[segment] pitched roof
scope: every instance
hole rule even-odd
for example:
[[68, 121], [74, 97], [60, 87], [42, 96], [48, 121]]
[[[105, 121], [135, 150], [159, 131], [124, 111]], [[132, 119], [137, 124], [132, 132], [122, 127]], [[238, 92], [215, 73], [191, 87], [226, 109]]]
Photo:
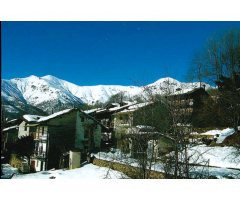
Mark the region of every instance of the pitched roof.
[[165, 97], [167, 98], [176, 97], [180, 97], [184, 98], [185, 97], [189, 97], [191, 98], [197, 94], [198, 95], [202, 95], [209, 96], [208, 92], [204, 89], [202, 88], [196, 88], [192, 90], [184, 93], [176, 94], [168, 96]]
[[[127, 105], [121, 106], [116, 106], [112, 108], [106, 109], [107, 108], [103, 109], [105, 108], [99, 108], [88, 110], [82, 111], [88, 114], [91, 114], [95, 112], [98, 113], [109, 112], [111, 113], [119, 111], [129, 107], [138, 104], [135, 102], [127, 102], [126, 101]], [[113, 102], [112, 104], [114, 104]]]
[[155, 102], [144, 102], [146, 103], [133, 104], [135, 105], [127, 106], [129, 107], [117, 113], [114, 114], [121, 114], [131, 112], [133, 112], [139, 109], [154, 103]]
[[23, 118], [28, 122], [35, 122], [42, 118], [46, 117], [44, 116], [32, 115], [26, 114], [28, 115], [23, 115]]
[[100, 108], [96, 108], [94, 109], [82, 111], [88, 114], [94, 113], [95, 112], [99, 112], [107, 110], [105, 109]]
[[36, 121], [38, 122], [42, 122], [47, 121], [54, 118], [59, 116], [65, 114], [69, 113], [74, 110], [79, 110], [77, 109], [73, 108], [75, 109], [68, 109], [61, 111], [55, 113], [45, 117], [43, 117]]
[[[108, 130], [108, 128], [98, 121], [93, 117], [87, 113], [77, 108], [72, 108], [74, 109], [68, 109], [54, 113], [54, 114], [44, 117], [43, 117], [36, 121], [38, 123], [46, 122], [47, 121], [60, 116], [74, 111], [78, 111], [82, 113], [88, 117], [95, 121]], [[38, 125], [37, 123], [36, 125]]]
[[13, 129], [17, 128], [16, 129], [20, 126], [17, 125], [15, 126], [9, 127], [2, 130], [3, 132], [6, 131]]

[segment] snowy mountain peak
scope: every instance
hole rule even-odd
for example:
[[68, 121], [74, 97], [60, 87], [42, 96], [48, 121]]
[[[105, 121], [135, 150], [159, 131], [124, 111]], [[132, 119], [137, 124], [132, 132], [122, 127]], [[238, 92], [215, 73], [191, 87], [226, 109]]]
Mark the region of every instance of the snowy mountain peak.
[[164, 83], [169, 83], [167, 82], [172, 83], [178, 83], [176, 84], [181, 83], [179, 81], [170, 77], [165, 77], [167, 78], [162, 78], [156, 81], [152, 84], [149, 85], [154, 85]]
[[[42, 77], [32, 75], [26, 78], [17, 78], [9, 80], [1, 80], [1, 92], [2, 96], [6, 101], [10, 101], [12, 102], [16, 100], [21, 101], [44, 110], [48, 110], [52, 108], [69, 108], [73, 106], [73, 105], [78, 106], [84, 103], [92, 104], [97, 102], [106, 102], [110, 96], [114, 95], [120, 92], [124, 92], [126, 96], [131, 97], [138, 95], [145, 95], [148, 100], [147, 94], [144, 94], [144, 88], [139, 86], [104, 85], [90, 86], [80, 86], [58, 78], [51, 75], [47, 75]], [[195, 88], [199, 87], [199, 83], [182, 83], [170, 77], [165, 77], [167, 78], [162, 78], [151, 84], [147, 85], [152, 91], [152, 94], [163, 94], [163, 87], [166, 87], [170, 84], [174, 92], [178, 87], [182, 88], [182, 93], [187, 92]], [[206, 89], [212, 86], [208, 85], [207, 84]]]
[[51, 75], [47, 75], [40, 78], [47, 79], [52, 79], [57, 78]]

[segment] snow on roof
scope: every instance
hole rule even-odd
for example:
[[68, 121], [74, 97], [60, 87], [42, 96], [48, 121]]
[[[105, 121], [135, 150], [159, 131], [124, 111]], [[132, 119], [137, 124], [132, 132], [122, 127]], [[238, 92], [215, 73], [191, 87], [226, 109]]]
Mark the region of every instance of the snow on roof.
[[127, 105], [137, 104], [136, 103], [138, 102], [136, 101], [132, 101], [134, 102], [128, 101], [123, 101], [123, 103], [127, 103]]
[[124, 106], [120, 107], [118, 107], [110, 108], [109, 111], [115, 111], [123, 108]]
[[120, 104], [118, 103], [110, 103], [113, 105], [117, 107], [120, 107]]
[[[216, 136], [219, 135], [219, 137], [217, 137], [217, 139], [216, 143], [222, 143], [225, 139], [226, 137], [231, 135], [236, 131], [232, 128], [227, 128], [223, 130], [213, 130], [200, 134], [201, 135], [212, 135]], [[238, 128], [239, 130], [239, 127]]]
[[[128, 104], [120, 107], [114, 107], [114, 108], [110, 108], [109, 111], [117, 111], [117, 110], [123, 109], [123, 108], [128, 108], [129, 107], [129, 108], [135, 104], [137, 103], [131, 102], [131, 104]], [[130, 107], [129, 107], [130, 106]]]
[[6, 131], [12, 129], [20, 127], [18, 125], [14, 125], [16, 126], [9, 127], [2, 130], [2, 131]]
[[[56, 117], [70, 112], [74, 110], [79, 110], [77, 109], [65, 109], [67, 110], [60, 111], [51, 115], [44, 117], [43, 117], [36, 121], [39, 123], [40, 122], [48, 121], [46, 120], [52, 119]], [[86, 115], [90, 118], [94, 120], [106, 128], [103, 124], [98, 121], [87, 113], [83, 111], [79, 111]]]
[[29, 122], [34, 122], [44, 117], [45, 116], [31, 115], [23, 115], [23, 118]]
[[[117, 106], [115, 107], [108, 109], [110, 111], [115, 111], [125, 108], [130, 107], [128, 106], [133, 105], [137, 103], [135, 102], [131, 102], [125, 101], [123, 102], [128, 104], [120, 107], [120, 104], [118, 103], [113, 103], [111, 104]], [[107, 109], [100, 108], [96, 108], [94, 109], [82, 111], [88, 114], [90, 114], [94, 112], [99, 113], [105, 111], [107, 111]]]
[[18, 119], [13, 119], [9, 121], [6, 122], [8, 123], [16, 121]]
[[99, 112], [107, 111], [107, 109], [101, 109], [97, 111], [95, 112], [97, 113], [101, 113]]
[[133, 112], [139, 109], [140, 108], [144, 107], [153, 103], [155, 102], [144, 102], [146, 103], [141, 103], [129, 106], [129, 105], [125, 106], [128, 107], [128, 108], [124, 110], [119, 112], [120, 113]]
[[65, 109], [67, 110], [60, 111], [51, 115], [44, 117], [38, 120], [37, 122], [41, 122], [46, 121], [53, 118], [57, 117], [57, 116], [65, 114], [75, 109]]
[[134, 105], [130, 106], [129, 109], [137, 109], [143, 107], [144, 107], [153, 103], [155, 102], [144, 102], [146, 103], [141, 103]]
[[96, 108], [94, 109], [82, 111], [88, 114], [90, 114], [94, 112], [99, 112], [107, 109], [98, 108]]

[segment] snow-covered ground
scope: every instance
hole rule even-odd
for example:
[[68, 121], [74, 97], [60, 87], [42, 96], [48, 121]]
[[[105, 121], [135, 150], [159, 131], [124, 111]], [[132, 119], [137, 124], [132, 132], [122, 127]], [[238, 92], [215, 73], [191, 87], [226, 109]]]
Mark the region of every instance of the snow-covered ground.
[[120, 172], [103, 167], [99, 167], [95, 165], [89, 163], [80, 168], [75, 169], [71, 170], [53, 170], [44, 171], [36, 173], [24, 174], [19, 174], [17, 169], [8, 164], [3, 164], [3, 172], [5, 175], [0, 177], [2, 178], [6, 178], [10, 177], [13, 173], [17, 173], [12, 178], [13, 179], [50, 179], [50, 177], [55, 177], [55, 179], [115, 179], [128, 178], [126, 175]]
[[[205, 145], [202, 145], [188, 148], [188, 156], [193, 155], [191, 159], [190, 158], [190, 163], [202, 164], [204, 166], [195, 166], [191, 168], [192, 173], [199, 173], [211, 176], [214, 176], [218, 178], [231, 178], [240, 179], [240, 155], [236, 156], [236, 149], [232, 147], [209, 147]], [[114, 153], [110, 153], [100, 152], [96, 154], [91, 155], [99, 159], [125, 164], [137, 167], [139, 164], [136, 159], [130, 158], [130, 154], [123, 154], [119, 149]], [[152, 163], [152, 170], [158, 171], [160, 172], [164, 172], [164, 165], [158, 162], [156, 163]], [[205, 167], [206, 163], [207, 165], [209, 160], [209, 167]], [[228, 169], [230, 168], [236, 168], [234, 169]]]
[[[229, 178], [240, 179], [240, 156], [235, 156], [236, 149], [232, 147], [208, 147], [205, 145], [203, 145], [188, 148], [188, 155], [194, 154], [194, 155], [190, 162], [195, 162], [197, 154], [199, 157], [197, 163], [207, 164], [208, 159], [210, 167], [199, 166], [195, 166], [191, 168], [192, 173], [198, 173], [217, 177], [218, 179]], [[113, 179], [128, 178], [125, 174], [103, 167], [99, 167], [92, 164], [87, 164], [80, 168], [72, 170], [63, 170], [45, 171], [36, 173], [28, 174], [19, 174], [17, 173], [17, 169], [8, 164], [3, 164], [3, 173], [6, 174], [0, 178], [8, 178], [14, 173], [16, 173], [12, 179], [48, 179], [52, 176], [56, 177], [56, 179], [103, 179], [105, 178], [109, 179]], [[139, 166], [137, 160], [130, 158], [130, 154], [123, 154], [119, 149], [114, 153], [110, 153], [100, 152], [96, 154], [91, 154], [97, 158], [110, 161], [129, 165], [134, 166]], [[163, 168], [163, 164], [158, 162], [159, 163], [153, 163], [152, 170], [164, 172]], [[236, 169], [229, 169], [234, 168]]]
[[[211, 130], [204, 133], [199, 134], [202, 135], [213, 135], [216, 139], [217, 137], [217, 139], [216, 143], [220, 144], [221, 143], [225, 140], [226, 137], [231, 135], [236, 131], [232, 128], [228, 128], [221, 130], [215, 129], [217, 130]], [[240, 126], [239, 125], [238, 130], [240, 130]]]
[[10, 178], [13, 173], [18, 173], [18, 169], [11, 166], [12, 165], [6, 164], [1, 164], [2, 168], [2, 171], [4, 175], [1, 175], [1, 179], [6, 179]]
[[205, 145], [200, 145], [194, 147], [188, 148], [188, 156], [193, 155], [190, 160], [190, 162], [194, 162], [198, 157], [198, 161], [196, 162], [202, 162], [210, 160], [209, 161], [209, 165], [212, 166], [226, 168], [233, 168], [240, 169], [240, 157], [239, 153], [237, 156], [237, 149], [233, 147], [209, 147]]
[[[240, 156], [237, 149], [233, 147], [218, 147], [220, 146], [213, 147], [205, 145], [195, 145], [197, 146], [187, 148], [187, 153], [190, 158], [190, 163], [204, 165], [202, 166], [196, 166], [192, 168], [192, 172], [195, 172], [207, 175], [214, 176], [218, 178], [231, 178], [240, 179]], [[127, 178], [125, 175], [117, 171], [111, 170], [110, 171], [106, 168], [97, 166], [90, 164], [88, 164], [80, 168], [72, 170], [60, 170], [40, 172], [31, 174], [17, 174], [13, 176], [13, 179], [49, 179], [52, 175], [58, 179], [95, 179], [112, 178], [116, 179], [121, 178]], [[130, 157], [130, 154], [123, 154], [120, 150], [116, 149], [114, 153], [108, 152], [110, 153], [100, 152], [92, 155], [99, 159], [125, 164], [138, 167], [138, 161]], [[234, 133], [233, 129], [228, 128], [223, 130], [212, 130], [202, 134], [207, 135], [209, 134], [214, 135], [220, 134], [218, 138], [217, 143], [221, 143], [225, 138]], [[13, 173], [17, 173], [17, 169], [12, 167], [11, 165], [5, 164], [3, 167], [3, 173], [6, 174], [0, 178], [9, 178]], [[163, 164], [158, 162], [159, 163], [153, 163], [152, 170], [163, 172]], [[204, 167], [207, 163], [210, 167]]]

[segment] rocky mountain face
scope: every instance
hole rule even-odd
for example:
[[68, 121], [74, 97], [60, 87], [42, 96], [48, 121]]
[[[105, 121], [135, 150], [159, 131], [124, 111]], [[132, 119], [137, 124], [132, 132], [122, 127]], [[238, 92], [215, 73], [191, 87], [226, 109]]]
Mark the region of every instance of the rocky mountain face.
[[[62, 80], [50, 75], [42, 77], [32, 76], [25, 78], [17, 78], [9, 80], [1, 79], [1, 94], [2, 104], [5, 105], [7, 112], [14, 113], [25, 112], [26, 110], [31, 114], [42, 114], [46, 113], [50, 114], [52, 110], [57, 111], [75, 106], [77, 107], [83, 104], [94, 104], [98, 102], [104, 103], [108, 100], [110, 96], [114, 95], [120, 92], [124, 92], [127, 97], [131, 98], [137, 95], [148, 99], [151, 95], [167, 93], [167, 87], [171, 86], [172, 93], [176, 93], [176, 88], [180, 88], [182, 93], [189, 91], [199, 86], [199, 82], [191, 83], [182, 83], [169, 77], [160, 79], [153, 83], [146, 86], [131, 86], [109, 85], [85, 86], [79, 86], [69, 82]], [[206, 84], [206, 90], [212, 86]]]

